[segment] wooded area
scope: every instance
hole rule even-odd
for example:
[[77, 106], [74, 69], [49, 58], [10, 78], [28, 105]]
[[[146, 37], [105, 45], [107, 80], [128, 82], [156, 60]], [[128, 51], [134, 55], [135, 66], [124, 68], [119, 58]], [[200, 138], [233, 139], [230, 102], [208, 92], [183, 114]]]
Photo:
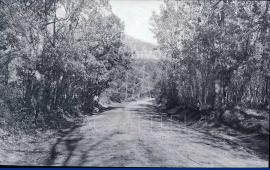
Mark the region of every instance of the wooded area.
[[118, 76], [127, 69], [130, 62], [131, 53], [122, 42], [124, 26], [116, 16], [111, 12], [108, 0], [95, 0], [91, 1], [77, 0], [46, 0], [42, 1], [30, 0], [0, 0], [0, 45], [0, 107], [1, 105], [0, 125], [9, 125], [15, 130], [33, 127], [57, 127], [65, 122], [63, 116], [70, 116], [75, 117], [81, 114], [91, 114], [97, 102], [95, 100], [104, 90], [109, 87], [112, 80], [117, 80]]
[[159, 82], [156, 87], [159, 91], [159, 100], [165, 102], [168, 108], [174, 107], [176, 105], [183, 105], [200, 110], [205, 109], [212, 109], [223, 110], [227, 108], [231, 108], [238, 105], [251, 108], [270, 109], [270, 28], [270, 22], [269, 1], [227, 0], [194, 1], [176, 0], [166, 0], [159, 15], [155, 14], [153, 17], [153, 31], [157, 37], [160, 48], [166, 58], [161, 64], [162, 70]]
[[174, 166], [187, 167], [203, 166], [232, 167], [255, 167], [266, 166], [269, 158], [270, 75], [270, 1], [232, 0], [154, 0], [150, 1], [122, 0], [0, 0], [0, 165], [93, 166], [121, 166], [170, 167]]

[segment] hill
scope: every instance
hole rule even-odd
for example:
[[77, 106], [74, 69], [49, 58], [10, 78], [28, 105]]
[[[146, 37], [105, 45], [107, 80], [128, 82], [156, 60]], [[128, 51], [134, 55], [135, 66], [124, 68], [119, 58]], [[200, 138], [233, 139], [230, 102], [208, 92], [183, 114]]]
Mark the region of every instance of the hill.
[[160, 59], [161, 57], [161, 55], [158, 49], [157, 50], [157, 45], [152, 44], [147, 42], [142, 41], [127, 35], [126, 35], [124, 39], [125, 44], [135, 53], [134, 57], [136, 58], [143, 59]]

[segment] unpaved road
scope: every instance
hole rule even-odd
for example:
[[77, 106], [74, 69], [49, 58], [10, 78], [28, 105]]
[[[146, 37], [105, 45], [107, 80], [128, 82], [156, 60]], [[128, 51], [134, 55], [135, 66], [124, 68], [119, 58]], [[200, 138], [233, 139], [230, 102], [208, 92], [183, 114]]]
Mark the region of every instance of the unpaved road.
[[85, 120], [82, 126], [74, 128], [66, 136], [59, 140], [51, 149], [50, 155], [45, 165], [66, 166], [120, 166], [131, 167], [135, 166], [160, 167], [219, 167], [264, 167], [268, 166], [268, 161], [260, 159], [254, 155], [245, 151], [243, 148], [232, 146], [220, 139], [215, 138], [187, 127], [183, 124], [174, 122], [169, 120], [162, 120], [161, 116], [155, 115], [151, 106], [151, 99], [127, 103], [119, 105], [115, 108], [98, 115], [90, 116]]

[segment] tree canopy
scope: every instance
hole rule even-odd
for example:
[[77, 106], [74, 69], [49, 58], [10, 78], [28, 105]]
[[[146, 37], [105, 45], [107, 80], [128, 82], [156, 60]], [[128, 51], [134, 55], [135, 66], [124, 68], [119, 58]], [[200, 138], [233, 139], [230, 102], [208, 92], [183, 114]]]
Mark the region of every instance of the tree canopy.
[[95, 0], [91, 1], [79, 0], [66, 0], [62, 1], [54, 0], [35, 1], [31, 0], [0, 0], [0, 20], [1, 24], [0, 29], [0, 89], [1, 94], [0, 99], [7, 107], [10, 112], [9, 119], [23, 120], [35, 125], [45, 124], [52, 125], [56, 120], [64, 115], [71, 115], [75, 116], [81, 113], [90, 114], [94, 108], [95, 102], [94, 98], [102, 93], [105, 89], [109, 87], [110, 83], [118, 72], [128, 69], [131, 54], [122, 42], [124, 26], [116, 16], [112, 13], [108, 0]]
[[165, 0], [162, 8], [160, 14], [154, 14], [153, 19], [153, 31], [158, 40], [161, 49], [166, 58], [162, 65], [163, 69], [163, 73], [157, 86], [160, 92], [160, 98], [166, 102], [168, 107], [172, 105], [181, 103], [198, 109], [209, 108], [220, 109], [237, 105], [243, 105], [254, 107], [269, 108], [270, 98], [270, 47], [269, 43], [270, 37], [270, 22], [269, 1], [225, 0], [196, 1], [176, 0]]

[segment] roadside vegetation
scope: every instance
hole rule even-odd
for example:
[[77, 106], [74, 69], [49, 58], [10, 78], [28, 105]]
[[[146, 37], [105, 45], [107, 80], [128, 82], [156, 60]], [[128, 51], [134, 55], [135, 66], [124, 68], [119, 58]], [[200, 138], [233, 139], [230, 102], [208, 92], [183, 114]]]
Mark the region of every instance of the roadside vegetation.
[[[19, 159], [28, 154], [30, 159], [26, 158], [28, 162], [20, 162], [24, 164], [34, 161], [39, 165], [44, 160], [50, 147], [75, 129], [80, 126], [84, 117], [105, 109], [101, 103], [129, 101], [150, 97], [155, 98], [162, 111], [172, 118], [184, 122], [191, 127], [244, 146], [250, 147], [262, 154], [263, 158], [268, 157], [269, 151], [270, 77], [270, 1], [228, 0], [165, 0], [159, 14], [153, 14], [152, 21], [152, 30], [158, 42], [158, 46], [135, 39], [124, 34], [124, 25], [117, 16], [113, 14], [108, 0], [0, 0], [0, 147], [0, 163], [7, 161], [11, 164], [18, 162], [15, 158]], [[9, 158], [14, 156], [14, 162]], [[37, 155], [31, 157], [32, 152]], [[53, 153], [56, 148], [51, 148]], [[19, 150], [25, 147], [25, 151]]]
[[167, 0], [164, 4], [159, 15], [154, 14], [153, 19], [153, 31], [157, 38], [161, 52], [166, 57], [160, 64], [161, 71], [159, 75], [159, 81], [156, 86], [157, 93], [157, 99], [164, 109], [169, 110], [169, 114], [183, 121], [189, 121], [202, 124], [213, 127], [219, 127], [224, 125], [241, 132], [252, 138], [260, 138], [264, 143], [262, 150], [268, 153], [269, 145], [269, 122], [270, 100], [270, 46], [269, 42], [270, 38], [270, 18], [269, 1], [242, 1], [222, 0], [200, 1], [187, 1]]
[[91, 114], [97, 103], [95, 100], [104, 90], [110, 86], [110, 82], [116, 79], [120, 72], [128, 69], [131, 53], [122, 42], [123, 38], [123, 31], [124, 27], [120, 21], [111, 11], [107, 0], [81, 1], [66, 0], [64, 1], [53, 0], [37, 1], [28, 0], [24, 1], [16, 1], [2, 0], [0, 3], [0, 20], [1, 24], [0, 29], [0, 94], [0, 103], [1, 107], [0, 122], [0, 127], [14, 132], [36, 128], [57, 128], [62, 126], [69, 122], [68, 120], [78, 117], [84, 114]]

